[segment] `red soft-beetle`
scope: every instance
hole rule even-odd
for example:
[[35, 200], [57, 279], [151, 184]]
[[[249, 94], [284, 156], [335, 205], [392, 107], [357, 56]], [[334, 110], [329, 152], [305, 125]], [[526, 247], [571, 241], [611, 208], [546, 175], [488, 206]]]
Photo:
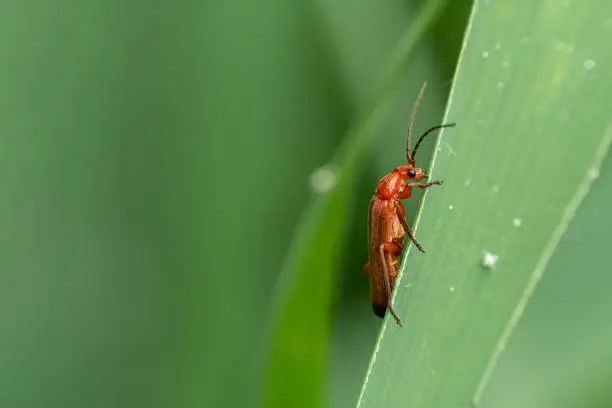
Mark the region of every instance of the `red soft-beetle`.
[[399, 256], [403, 253], [405, 236], [406, 234], [421, 252], [425, 252], [424, 248], [415, 238], [406, 222], [404, 208], [400, 200], [406, 200], [410, 199], [413, 187], [426, 189], [433, 185], [441, 185], [442, 181], [419, 182], [428, 178], [427, 173], [420, 168], [415, 167], [415, 155], [423, 139], [432, 132], [442, 128], [455, 126], [454, 123], [439, 125], [430, 128], [422, 134], [412, 150], [410, 150], [412, 130], [418, 106], [426, 87], [424, 83], [414, 105], [410, 119], [406, 145], [407, 165], [399, 166], [380, 180], [375, 194], [370, 203], [368, 224], [369, 230], [369, 261], [364, 268], [364, 272], [370, 276], [372, 308], [377, 316], [384, 317], [385, 311], [389, 310], [401, 328], [402, 322], [392, 306], [392, 293], [398, 273]]

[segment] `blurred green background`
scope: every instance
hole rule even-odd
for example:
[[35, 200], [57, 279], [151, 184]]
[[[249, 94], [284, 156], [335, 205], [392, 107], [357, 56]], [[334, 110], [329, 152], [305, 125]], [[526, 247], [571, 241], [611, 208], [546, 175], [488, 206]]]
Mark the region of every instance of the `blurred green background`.
[[[30, 0], [0, 3], [0, 244], [0, 407], [259, 407], [269, 381], [270, 340], [274, 335], [281, 272], [301, 218], [312, 201], [311, 174], [331, 161], [350, 128], [361, 121], [385, 76], [396, 45], [420, 16], [422, 1], [345, 1], [289, 2], [277, 0], [224, 2], [185, 1], [141, 3], [112, 0], [85, 2]], [[390, 111], [369, 137], [372, 142], [350, 188], [351, 203], [341, 214], [346, 223], [333, 281], [327, 356], [321, 369], [321, 406], [355, 407], [381, 321], [370, 312], [368, 279], [361, 272], [367, 259], [366, 223], [368, 202], [380, 177], [405, 161], [404, 142], [407, 120], [415, 96], [424, 79], [430, 83], [417, 120], [417, 132], [441, 121], [472, 1], [462, 0], [441, 8], [411, 54], [410, 65], [392, 95]], [[591, 253], [575, 254], [573, 265], [560, 261], [559, 268], [577, 272], [547, 279], [509, 355], [514, 357], [502, 370], [491, 395], [508, 393], [507, 383], [534, 400], [521, 373], [566, 370], [557, 353], [534, 360], [524, 353], [537, 341], [547, 344], [540, 322], [555, 320], [546, 307], [573, 309], [568, 299], [581, 302], [581, 331], [609, 336], [608, 311], [597, 303], [609, 296], [609, 262], [604, 255], [609, 241], [601, 240]], [[571, 239], [582, 241], [597, 227], [604, 238], [610, 228], [608, 192], [594, 188]], [[571, 292], [582, 273], [579, 255], [598, 260], [590, 271], [599, 291]], [[431, 139], [420, 152], [420, 165], [426, 168], [435, 142]], [[610, 162], [606, 161], [599, 185], [610, 185]], [[309, 372], [295, 372], [291, 382], [308, 381]], [[410, 217], [416, 213], [419, 195], [406, 206]], [[599, 386], [600, 401], [609, 401], [609, 390]], [[597, 378], [612, 378], [605, 364]], [[564, 242], [564, 251], [572, 253], [572, 242]], [[313, 292], [310, 301], [315, 305], [319, 295]]]

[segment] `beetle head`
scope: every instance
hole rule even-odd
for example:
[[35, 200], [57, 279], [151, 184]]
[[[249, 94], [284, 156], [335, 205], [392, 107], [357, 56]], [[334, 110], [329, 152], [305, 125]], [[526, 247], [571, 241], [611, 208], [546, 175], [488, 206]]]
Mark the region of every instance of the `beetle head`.
[[408, 181], [418, 181], [426, 179], [429, 177], [425, 171], [420, 168], [415, 167], [411, 164], [400, 167], [400, 171], [403, 180]]

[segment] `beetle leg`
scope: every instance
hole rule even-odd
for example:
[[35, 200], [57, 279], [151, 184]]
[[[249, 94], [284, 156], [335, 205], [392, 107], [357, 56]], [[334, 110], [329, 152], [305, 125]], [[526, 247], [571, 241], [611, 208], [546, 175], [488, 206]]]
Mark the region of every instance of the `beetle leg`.
[[410, 184], [410, 186], [426, 189], [434, 185], [442, 185], [443, 182], [438, 180], [434, 180], [426, 183], [418, 183]]
[[384, 280], [385, 286], [387, 293], [387, 308], [394, 318], [399, 326], [403, 327], [401, 320], [394, 310], [392, 304], [392, 292], [391, 288], [389, 270], [386, 259], [385, 252], [391, 253], [395, 253], [397, 250], [397, 246], [393, 243], [384, 243], [379, 246], [379, 248], [384, 275]]
[[397, 255], [401, 254], [403, 252], [404, 244], [403, 242], [403, 238], [398, 237], [394, 237], [392, 240], [392, 241], [399, 249], [397, 253]]
[[399, 193], [398, 198], [398, 199], [403, 200], [407, 200], [411, 198], [412, 191], [412, 187], [414, 184], [409, 184], [405, 185], [403, 190]]
[[443, 181], [439, 181], [435, 180], [430, 182], [424, 183], [417, 183], [407, 184], [405, 185], [403, 190], [399, 193], [398, 198], [400, 200], [407, 200], [411, 198], [412, 192], [412, 187], [416, 187], [424, 189], [426, 189], [434, 185], [441, 185]]
[[390, 254], [395, 256], [400, 255], [403, 249], [403, 243], [397, 241], [398, 239], [399, 238], [394, 238], [393, 237], [392, 242], [389, 242], [382, 244], [386, 253]]
[[396, 250], [390, 253], [397, 256], [396, 257], [391, 266], [397, 265], [399, 261], [398, 256], [402, 254], [404, 246], [403, 240], [403, 236], [402, 238], [398, 237], [394, 237], [393, 239], [392, 237], [392, 242], [395, 246]]
[[368, 263], [367, 262], [363, 269], [363, 273], [367, 275], [370, 275], [371, 271], [370, 273], [370, 264]]
[[399, 201], [395, 201], [396, 208], [396, 212], [400, 222], [405, 232], [411, 240], [420, 251], [424, 253], [426, 252], [422, 245], [418, 242], [410, 230], [406, 222], [405, 217], [404, 207]]
[[390, 264], [386, 266], [390, 267], [397, 265], [398, 261], [398, 256], [402, 254], [403, 250], [403, 239], [398, 237], [393, 237], [392, 241], [384, 244], [384, 248], [386, 253], [392, 255], [394, 259], [392, 259]]

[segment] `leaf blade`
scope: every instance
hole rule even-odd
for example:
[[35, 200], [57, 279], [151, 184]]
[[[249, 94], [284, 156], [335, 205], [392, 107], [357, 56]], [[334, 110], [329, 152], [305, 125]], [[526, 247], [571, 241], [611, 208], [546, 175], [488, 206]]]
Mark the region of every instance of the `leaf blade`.
[[[595, 40], [605, 28], [586, 33], [577, 29], [592, 17], [593, 11], [584, 5], [567, 11], [561, 3], [541, 5], [524, 2], [519, 6], [476, 2], [445, 121], [458, 121], [457, 132], [445, 131], [440, 138], [434, 176], [445, 181], [444, 188], [433, 192], [422, 218], [416, 236], [430, 252], [424, 256], [408, 252], [409, 277], [402, 273], [396, 289], [396, 306], [410, 331], [401, 332], [386, 320], [357, 406], [456, 406], [470, 403], [497, 342], [517, 305], [554, 231], [586, 174], [594, 166], [595, 151], [605, 152], [609, 143], [607, 133], [610, 117], [602, 110], [589, 109], [587, 102], [594, 94], [601, 102], [608, 99], [599, 87], [610, 80], [594, 70], [594, 61], [611, 61], [612, 54]], [[493, 271], [483, 270], [480, 265], [485, 250], [499, 255], [499, 262]], [[580, 151], [575, 150], [575, 134], [583, 134]], [[557, 40], [568, 35], [568, 27], [574, 36], [572, 43]], [[411, 288], [404, 287], [410, 278]]]

